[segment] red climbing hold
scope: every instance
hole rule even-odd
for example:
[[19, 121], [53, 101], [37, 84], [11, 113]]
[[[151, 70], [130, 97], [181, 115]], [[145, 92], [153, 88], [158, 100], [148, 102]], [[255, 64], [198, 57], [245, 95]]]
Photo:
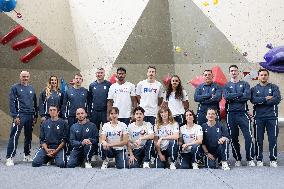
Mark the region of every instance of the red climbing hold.
[[2, 37], [1, 42], [3, 45], [7, 44], [9, 42], [23, 31], [23, 27], [21, 25], [17, 25], [16, 27], [12, 29], [9, 33]]
[[39, 54], [43, 49], [41, 45], [39, 44], [37, 44], [34, 49], [25, 55], [20, 58], [20, 59], [23, 63], [27, 63], [28, 62], [33, 58]]
[[33, 36], [31, 36], [21, 41], [17, 42], [12, 45], [12, 48], [17, 51], [31, 46], [35, 46], [36, 45], [38, 41], [37, 37]]

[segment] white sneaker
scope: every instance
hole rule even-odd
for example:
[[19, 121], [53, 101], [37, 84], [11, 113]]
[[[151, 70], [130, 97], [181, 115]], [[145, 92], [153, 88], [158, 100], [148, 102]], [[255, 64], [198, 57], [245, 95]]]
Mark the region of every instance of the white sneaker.
[[226, 170], [224, 171], [229, 170], [230, 170], [230, 168], [227, 162], [225, 161], [223, 161], [222, 164], [222, 170]]
[[91, 160], [91, 161], [95, 162], [93, 161], [98, 161], [99, 159], [98, 160], [98, 155], [94, 155]]
[[261, 161], [257, 161], [257, 167], [263, 167], [263, 162]]
[[247, 165], [250, 167], [254, 167], [255, 165], [255, 163], [252, 159], [251, 161], [247, 161]]
[[150, 168], [149, 163], [150, 162], [144, 162], [143, 164], [143, 168]]
[[91, 163], [87, 162], [85, 162], [85, 168], [92, 168], [92, 167]]
[[102, 169], [107, 169], [108, 167], [108, 161], [104, 160], [106, 161], [103, 161], [101, 168]]
[[192, 163], [192, 168], [195, 170], [199, 169], [198, 164], [196, 163]]
[[270, 167], [276, 167], [274, 168], [278, 167], [277, 161], [270, 161]]
[[235, 167], [240, 167], [241, 165], [241, 161], [236, 161], [235, 163]]
[[6, 166], [14, 166], [14, 163], [12, 158], [8, 158], [6, 161]]
[[23, 161], [26, 162], [32, 162], [32, 160], [31, 155], [26, 155], [28, 156], [24, 155], [24, 157]]
[[173, 162], [171, 162], [170, 165], [170, 169], [174, 170], [175, 169], [176, 169], [175, 163]]

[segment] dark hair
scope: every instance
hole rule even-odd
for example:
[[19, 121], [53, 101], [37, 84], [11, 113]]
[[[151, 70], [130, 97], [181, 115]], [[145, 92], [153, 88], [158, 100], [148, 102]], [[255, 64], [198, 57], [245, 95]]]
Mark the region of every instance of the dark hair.
[[[197, 124], [197, 117], [193, 110], [191, 110], [187, 109], [184, 114], [184, 117], [186, 117], [186, 113], [188, 112], [192, 113], [193, 117], [193, 123]], [[185, 121], [185, 124], [187, 124], [187, 120], [185, 119], [184, 123]]]
[[80, 73], [76, 73], [75, 76], [83, 77], [82, 76]]
[[147, 68], [147, 70], [151, 68], [155, 70], [156, 72], [156, 67], [151, 65], [150, 64]]
[[117, 68], [117, 74], [118, 72], [119, 71], [124, 71], [122, 72], [126, 73], [126, 69], [122, 67], [118, 67], [120, 68]]
[[[178, 75], [174, 75], [170, 78], [172, 79], [174, 77], [178, 78], [179, 82], [179, 83], [176, 90], [175, 94], [175, 98], [178, 99], [182, 100], [183, 98], [183, 89], [180, 78]], [[168, 87], [166, 91], [166, 100], [169, 100], [169, 97], [173, 90], [171, 82], [170, 82]]]
[[231, 68], [234, 68], [239, 69], [237, 65], [230, 65], [229, 68], [229, 72]]
[[115, 113], [119, 114], [119, 109], [116, 107], [112, 107], [108, 112], [109, 115], [113, 109], [114, 111], [115, 109]]
[[203, 73], [206, 72], [211, 72], [213, 74], [212, 70], [208, 69], [207, 69], [203, 71]]
[[135, 112], [137, 111], [141, 111], [144, 115], [145, 111], [142, 107], [139, 106], [137, 107], [133, 110], [133, 114], [137, 113]]
[[52, 103], [49, 107], [50, 110], [50, 107], [55, 107], [59, 113], [59, 107], [57, 105], [53, 104]]
[[267, 73], [269, 77], [269, 71], [266, 69], [262, 68], [258, 70], [258, 76], [259, 74], [259, 73], [263, 71], [267, 72]]
[[206, 115], [207, 114], [209, 110], [213, 110], [215, 113], [217, 117], [218, 115], [218, 113], [216, 109], [212, 108], [208, 108], [206, 111]]

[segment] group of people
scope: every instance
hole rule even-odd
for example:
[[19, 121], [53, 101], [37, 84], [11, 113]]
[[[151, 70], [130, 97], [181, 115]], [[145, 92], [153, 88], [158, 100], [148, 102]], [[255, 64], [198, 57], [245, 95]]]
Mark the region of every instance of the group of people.
[[[32, 167], [38, 167], [48, 163], [52, 160], [59, 167], [73, 168], [82, 165], [86, 168], [92, 168], [91, 161], [93, 156], [100, 156], [103, 161], [101, 169], [109, 168], [109, 159], [114, 157], [116, 168], [148, 168], [152, 167], [176, 169], [177, 168], [186, 169], [190, 168], [197, 169], [202, 165], [208, 168], [216, 168], [220, 165], [223, 170], [231, 170], [228, 164], [229, 150], [229, 144], [231, 143], [233, 156], [236, 161], [234, 166], [241, 166], [241, 158], [239, 139], [239, 130], [242, 131], [245, 141], [246, 158], [248, 166], [255, 166], [255, 157], [257, 166], [263, 166], [263, 145], [265, 128], [269, 137], [270, 167], [277, 167], [278, 108], [281, 98], [278, 86], [269, 82], [269, 71], [261, 68], [258, 72], [259, 83], [251, 89], [248, 83], [239, 79], [239, 68], [232, 64], [229, 68], [231, 79], [223, 88], [213, 82], [213, 74], [211, 69], [203, 72], [204, 82], [195, 89], [194, 99], [198, 104], [197, 113], [189, 109], [188, 96], [181, 83], [179, 76], [174, 75], [165, 90], [162, 84], [156, 80], [156, 68], [152, 66], [147, 67], [147, 79], [139, 82], [136, 86], [126, 80], [126, 69], [122, 67], [117, 68], [117, 81], [113, 84], [105, 80], [105, 72], [104, 68], [98, 68], [96, 72], [97, 80], [89, 85], [89, 90], [81, 86], [83, 79], [81, 74], [75, 74], [74, 83], [67, 91], [60, 91], [59, 82], [57, 76], [50, 76], [47, 85], [40, 94], [38, 104], [34, 88], [29, 84], [30, 74], [26, 71], [20, 72], [20, 83], [13, 85], [10, 92], [10, 110], [13, 120], [7, 151], [6, 166], [13, 166], [19, 136], [23, 126], [25, 135], [24, 150], [24, 161], [32, 161]], [[41, 117], [40, 134], [40, 147], [32, 158], [30, 153], [33, 127], [39, 113]], [[223, 95], [225, 99], [227, 118], [225, 123], [221, 123], [219, 103]], [[251, 124], [251, 119], [248, 113], [248, 103], [249, 99], [253, 105], [254, 125]], [[253, 140], [252, 127], [254, 126], [255, 146]]]

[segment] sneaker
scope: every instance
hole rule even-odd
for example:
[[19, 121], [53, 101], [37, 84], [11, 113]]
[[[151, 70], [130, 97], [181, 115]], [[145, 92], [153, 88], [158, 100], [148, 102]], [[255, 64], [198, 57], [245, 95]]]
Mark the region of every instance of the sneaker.
[[93, 155], [92, 159], [90, 160], [94, 162], [94, 161], [98, 161], [99, 159], [98, 160], [98, 155]]
[[270, 167], [276, 167], [274, 168], [278, 167], [277, 161], [270, 161]]
[[192, 168], [195, 170], [199, 169], [198, 164], [196, 163], [192, 163]]
[[263, 167], [263, 162], [261, 161], [257, 161], [257, 167]]
[[8, 158], [6, 161], [6, 166], [14, 166], [14, 163], [12, 158]]
[[106, 161], [103, 161], [101, 168], [102, 169], [107, 169], [108, 167], [108, 161], [104, 160]]
[[32, 160], [31, 155], [24, 155], [24, 157], [23, 161], [26, 162], [32, 162]]
[[222, 163], [222, 170], [226, 170], [224, 171], [229, 170], [230, 170], [230, 168], [227, 162], [225, 161], [223, 162]]
[[170, 169], [174, 170], [175, 169], [176, 169], [175, 163], [173, 162], [171, 162], [170, 165]]
[[255, 165], [255, 163], [252, 159], [251, 161], [247, 161], [247, 165], [250, 167], [254, 167]]
[[150, 162], [144, 162], [143, 164], [143, 168], [150, 168], [149, 163]]
[[240, 167], [241, 165], [241, 161], [236, 161], [235, 163], [235, 167]]
[[91, 163], [87, 162], [85, 162], [85, 168], [92, 168], [92, 167]]

